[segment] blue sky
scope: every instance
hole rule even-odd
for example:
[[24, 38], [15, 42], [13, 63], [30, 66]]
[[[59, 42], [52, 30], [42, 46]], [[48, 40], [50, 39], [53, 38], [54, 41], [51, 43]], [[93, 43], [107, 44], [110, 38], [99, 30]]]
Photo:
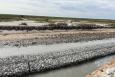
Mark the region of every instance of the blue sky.
[[88, 18], [94, 18], [115, 19], [115, 0], [0, 0], [0, 14], [21, 14], [30, 15], [47, 16], [58, 16], [71, 17]]

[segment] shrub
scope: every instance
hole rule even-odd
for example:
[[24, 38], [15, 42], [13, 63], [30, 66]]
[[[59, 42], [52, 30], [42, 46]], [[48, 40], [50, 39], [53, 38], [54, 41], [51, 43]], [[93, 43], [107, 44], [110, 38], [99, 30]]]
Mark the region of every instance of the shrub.
[[111, 24], [111, 27], [114, 28], [115, 28], [115, 24]]
[[26, 25], [27, 27], [27, 23], [24, 22], [19, 25]]

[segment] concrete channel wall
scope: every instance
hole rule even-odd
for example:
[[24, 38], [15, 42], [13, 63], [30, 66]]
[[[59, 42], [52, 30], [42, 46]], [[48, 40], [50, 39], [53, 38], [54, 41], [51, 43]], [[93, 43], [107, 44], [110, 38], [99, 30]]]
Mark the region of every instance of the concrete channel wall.
[[0, 77], [15, 76], [19, 76], [25, 74], [27, 74], [35, 72], [39, 72], [48, 70], [57, 68], [65, 66], [73, 63], [77, 63], [87, 60], [98, 57], [107, 55], [111, 54], [115, 54], [115, 47], [111, 46], [107, 47], [106, 47], [95, 49], [94, 48], [80, 51], [75, 49], [71, 49], [58, 52], [52, 52], [45, 54], [33, 55], [17, 56], [10, 57], [4, 58], [0, 58]]

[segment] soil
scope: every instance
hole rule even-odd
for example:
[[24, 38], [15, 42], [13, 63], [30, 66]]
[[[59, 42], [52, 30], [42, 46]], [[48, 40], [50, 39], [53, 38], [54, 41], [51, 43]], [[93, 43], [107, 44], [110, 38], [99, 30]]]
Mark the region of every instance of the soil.
[[104, 65], [89, 75], [85, 77], [115, 77], [115, 59], [109, 63]]

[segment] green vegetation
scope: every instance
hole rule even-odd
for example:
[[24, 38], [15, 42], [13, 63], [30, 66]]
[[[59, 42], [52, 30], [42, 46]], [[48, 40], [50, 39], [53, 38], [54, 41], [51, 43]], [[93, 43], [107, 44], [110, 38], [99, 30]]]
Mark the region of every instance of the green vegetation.
[[112, 28], [115, 28], [115, 23], [113, 23], [111, 24]]
[[27, 26], [27, 23], [22, 23], [19, 25], [23, 25]]
[[41, 16], [37, 16], [23, 15], [16, 15], [4, 14], [0, 14], [0, 21], [8, 21], [21, 20], [25, 19], [34, 20], [38, 22], [50, 22], [55, 19], [56, 20], [69, 20], [81, 22], [81, 21], [85, 22], [94, 23], [98, 23], [96, 22], [101, 23], [108, 23], [113, 24], [114, 23], [115, 25], [115, 20], [103, 19], [96, 19], [82, 18], [76, 18], [62, 17], [55, 17]]
[[11, 21], [18, 20], [16, 21], [21, 20], [21, 17], [16, 15], [11, 15], [1, 14], [0, 17], [0, 21]]

